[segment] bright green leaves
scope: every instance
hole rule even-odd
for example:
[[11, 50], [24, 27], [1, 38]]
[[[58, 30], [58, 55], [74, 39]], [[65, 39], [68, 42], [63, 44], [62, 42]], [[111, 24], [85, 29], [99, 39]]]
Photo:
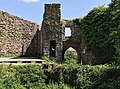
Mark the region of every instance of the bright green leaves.
[[82, 20], [81, 18], [79, 19], [74, 20], [79, 26], [82, 33], [84, 39], [85, 39], [87, 46], [88, 50], [92, 52], [95, 57], [97, 62], [96, 64], [104, 63], [108, 63], [113, 61], [118, 58], [116, 54], [116, 53], [120, 55], [117, 50], [119, 50], [120, 46], [120, 15], [120, 0], [116, 0], [112, 2], [109, 7], [100, 6], [97, 8], [95, 8], [89, 12], [87, 16], [85, 16]]

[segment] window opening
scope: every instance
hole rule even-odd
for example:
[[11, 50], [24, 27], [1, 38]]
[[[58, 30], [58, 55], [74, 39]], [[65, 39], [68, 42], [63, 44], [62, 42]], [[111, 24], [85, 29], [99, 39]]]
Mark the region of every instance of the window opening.
[[65, 37], [70, 37], [71, 35], [71, 28], [69, 27], [65, 27]]

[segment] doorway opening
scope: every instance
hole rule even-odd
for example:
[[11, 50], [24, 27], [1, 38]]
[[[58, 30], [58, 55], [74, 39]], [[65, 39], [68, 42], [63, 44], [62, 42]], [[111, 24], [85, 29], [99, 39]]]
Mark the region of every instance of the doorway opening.
[[64, 56], [64, 61], [68, 63], [73, 62], [77, 62], [78, 56], [77, 52], [74, 48], [70, 47], [65, 51]]
[[50, 41], [50, 57], [56, 57], [56, 42], [57, 41], [54, 40]]

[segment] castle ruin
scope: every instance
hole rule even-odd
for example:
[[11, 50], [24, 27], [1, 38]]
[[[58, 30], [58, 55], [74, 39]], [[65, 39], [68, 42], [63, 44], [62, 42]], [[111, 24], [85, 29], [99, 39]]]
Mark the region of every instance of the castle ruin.
[[[61, 19], [61, 5], [59, 4], [45, 4], [45, 11], [43, 17], [42, 25], [38, 25], [38, 24], [27, 21], [15, 16], [9, 14], [5, 12], [0, 11], [0, 56], [11, 55], [17, 54], [19, 55], [32, 57], [36, 57], [40, 58], [43, 55], [47, 56], [51, 59], [58, 61], [62, 61], [64, 58], [64, 54], [67, 49], [71, 47], [76, 50], [78, 57], [78, 59], [77, 59], [80, 64], [81, 60], [84, 64], [93, 64], [95, 63], [94, 58], [90, 52], [87, 52], [85, 43], [81, 33], [79, 27], [74, 21], [70, 20], [65, 20]], [[65, 27], [70, 28], [71, 32], [71, 36], [69, 37], [65, 37]]]

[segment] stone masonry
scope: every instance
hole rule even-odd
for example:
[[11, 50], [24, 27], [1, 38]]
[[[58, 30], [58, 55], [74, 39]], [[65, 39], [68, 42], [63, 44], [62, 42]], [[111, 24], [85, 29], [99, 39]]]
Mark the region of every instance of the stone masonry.
[[41, 32], [42, 30], [42, 36], [43, 44], [42, 42], [43, 46], [43, 51], [44, 55], [45, 55], [53, 59], [55, 59], [62, 60], [62, 56], [63, 44], [63, 32], [61, 27], [62, 27], [60, 23], [61, 17], [60, 8], [60, 4], [46, 4], [45, 7], [44, 17], [43, 17], [44, 19], [43, 20]]
[[[21, 18], [11, 15], [5, 12], [0, 11], [0, 56], [15, 55], [25, 55], [26, 53], [26, 57], [28, 54], [28, 56], [32, 56], [36, 55], [37, 43], [37, 36], [36, 38], [37, 33], [36, 33], [38, 28], [39, 30], [39, 25], [35, 24], [37, 23], [32, 23], [26, 20], [21, 19]], [[34, 40], [34, 41], [31, 40], [35, 39]]]

